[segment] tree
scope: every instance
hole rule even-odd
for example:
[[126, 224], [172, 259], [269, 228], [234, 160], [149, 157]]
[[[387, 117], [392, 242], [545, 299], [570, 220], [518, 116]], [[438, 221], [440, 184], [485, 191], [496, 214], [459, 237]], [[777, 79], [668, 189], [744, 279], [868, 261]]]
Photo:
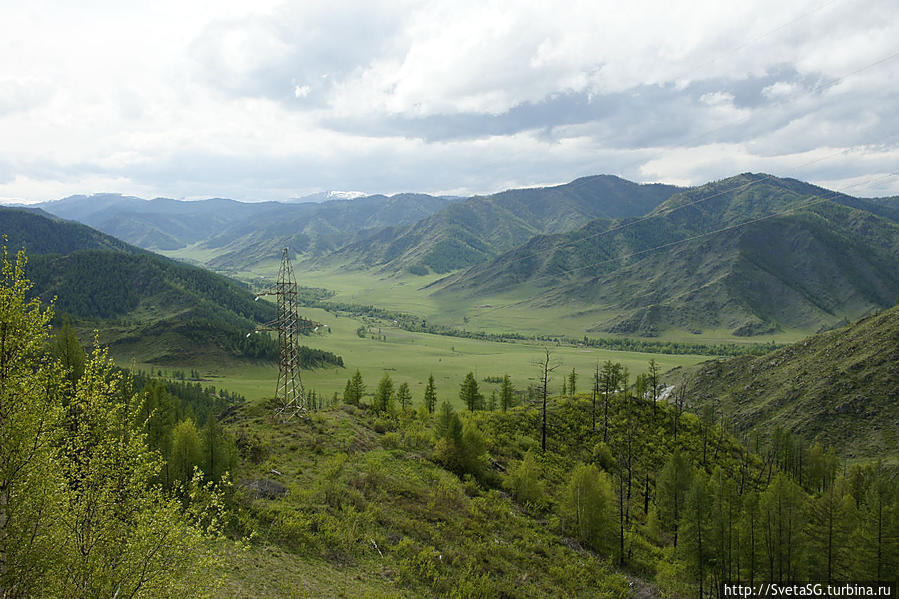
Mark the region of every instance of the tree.
[[210, 413], [201, 435], [202, 441], [204, 471], [208, 480], [218, 481], [224, 473], [230, 471], [236, 461], [236, 445], [226, 433], [215, 414]]
[[66, 373], [66, 377], [73, 388], [82, 375], [84, 370], [85, 355], [82, 347], [76, 336], [68, 318], [66, 318], [57, 334], [54, 349], [54, 354], [56, 358], [62, 366]]
[[437, 397], [433, 373], [429, 377], [427, 385], [424, 394], [424, 404], [429, 414], [433, 414], [436, 406]]
[[674, 405], [673, 418], [674, 440], [676, 443], [677, 441], [680, 418], [684, 411], [686, 403], [687, 392], [689, 387], [690, 379], [686, 379], [674, 390]]
[[192, 479], [194, 467], [200, 465], [202, 458], [202, 447], [198, 430], [191, 419], [186, 419], [177, 424], [172, 431], [171, 452], [169, 463], [173, 479], [182, 483], [186, 483]]
[[397, 391], [397, 400], [399, 401], [402, 411], [405, 413], [408, 407], [411, 405], [412, 395], [407, 382], [403, 382]]
[[797, 579], [802, 551], [801, 532], [804, 526], [804, 499], [801, 489], [785, 473], [778, 473], [760, 498], [760, 522], [763, 534], [763, 548], [766, 559], [767, 571], [766, 579], [780, 583], [784, 581]]
[[533, 451], [529, 450], [517, 468], [510, 473], [505, 485], [515, 499], [521, 504], [525, 505], [529, 504], [536, 507], [542, 505], [544, 494], [544, 484], [540, 477], [540, 469], [536, 461]]
[[491, 391], [490, 398], [488, 402], [488, 411], [495, 411], [497, 406], [497, 400], [496, 391], [495, 389]]
[[365, 385], [360, 371], [357, 369], [352, 378], [347, 381], [344, 392], [344, 402], [353, 405], [359, 405], [365, 392]]
[[596, 401], [600, 391], [600, 376], [599, 363], [597, 362], [594, 373], [594, 379], [592, 391], [592, 430], [595, 434], [596, 428]]
[[546, 451], [547, 405], [549, 375], [557, 366], [550, 366], [551, 353], [548, 347], [544, 347], [544, 360], [540, 363], [542, 387], [542, 412], [541, 445], [542, 451]]
[[606, 361], [603, 365], [601, 374], [603, 390], [604, 416], [603, 419], [603, 442], [607, 442], [608, 422], [608, 414], [609, 404], [612, 393], [616, 391], [618, 386], [621, 374], [621, 366], [618, 362], [614, 364], [610, 361]]
[[890, 572], [899, 572], [899, 499], [896, 492], [895, 474], [891, 472], [881, 464], [876, 464], [872, 469], [870, 477], [871, 481], [863, 493], [859, 511], [859, 524], [855, 533], [853, 542], [857, 562], [854, 576], [870, 580], [886, 580]]
[[571, 397], [575, 396], [576, 390], [576, 383], [577, 377], [576, 372], [573, 367], [568, 377], [568, 391]]
[[649, 362], [648, 379], [653, 405], [653, 419], [655, 421], [657, 400], [658, 399], [660, 382], [659, 379], [659, 370], [657, 364], [653, 358]]
[[478, 388], [478, 383], [472, 372], [469, 372], [462, 383], [460, 389], [460, 398], [470, 412], [483, 409], [484, 405], [484, 399]]
[[708, 564], [712, 554], [712, 548], [710, 544], [711, 525], [710, 516], [710, 496], [706, 480], [703, 475], [697, 474], [693, 479], [684, 501], [682, 549], [688, 560], [689, 565], [699, 584], [699, 598], [704, 596], [704, 583], [708, 568]]
[[817, 497], [810, 500], [808, 507], [809, 572], [812, 579], [827, 581], [846, 580], [850, 579], [851, 555], [850, 537], [855, 527], [857, 513], [854, 503], [846, 488], [845, 479], [839, 478], [835, 484], [831, 484]]
[[500, 390], [500, 401], [501, 409], [505, 412], [514, 405], [514, 390], [509, 375], [505, 374], [502, 380]]
[[472, 474], [477, 477], [482, 477], [485, 471], [486, 442], [478, 428], [471, 422], [467, 422], [463, 425], [459, 417], [454, 411], [451, 405], [445, 401], [441, 405], [437, 418], [436, 427], [438, 438], [435, 448], [435, 458], [448, 469], [460, 475], [466, 473]]
[[564, 507], [577, 537], [596, 551], [607, 552], [611, 549], [611, 541], [614, 537], [614, 495], [608, 474], [599, 471], [595, 465], [578, 464], [573, 468], [566, 490]]
[[59, 565], [59, 572], [45, 584], [49, 596], [122, 597], [192, 596], [215, 581], [207, 573], [214, 566], [203, 532], [183, 510], [181, 501], [167, 494], [154, 481], [162, 468], [158, 454], [146, 447], [143, 430], [135, 425], [137, 401], [121, 401], [122, 382], [105, 350], [95, 348], [85, 366], [85, 371], [72, 401], [70, 414], [78, 416], [69, 420], [64, 442], [55, 461], [66, 482], [59, 496], [58, 524], [64, 541], [54, 548], [52, 562]]
[[54, 547], [58, 542], [53, 525], [55, 500], [61, 490], [51, 444], [64, 385], [64, 374], [61, 368], [48, 359], [43, 349], [49, 335], [49, 326], [53, 316], [51, 308], [43, 309], [37, 299], [25, 299], [32, 285], [25, 277], [26, 255], [21, 250], [12, 264], [3, 245], [0, 278], [0, 596], [30, 595], [46, 591], [41, 588]]
[[677, 448], [665, 464], [657, 479], [657, 502], [662, 523], [664, 527], [673, 532], [673, 544], [677, 548], [679, 526], [686, 493], [690, 486], [692, 475], [692, 468], [683, 454]]
[[388, 373], [385, 372], [378, 385], [373, 402], [376, 412], [380, 413], [385, 412], [389, 412], [394, 398], [394, 392], [393, 383]]

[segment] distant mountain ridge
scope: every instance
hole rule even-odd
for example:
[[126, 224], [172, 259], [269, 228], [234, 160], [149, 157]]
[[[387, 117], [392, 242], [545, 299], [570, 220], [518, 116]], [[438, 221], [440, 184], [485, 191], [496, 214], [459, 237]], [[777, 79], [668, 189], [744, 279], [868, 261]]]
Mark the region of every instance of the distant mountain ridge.
[[191, 201], [182, 201], [163, 198], [148, 200], [116, 194], [95, 194], [90, 196], [78, 195], [33, 206], [59, 217], [77, 221], [145, 249], [170, 251], [196, 244], [216, 251], [216, 260], [208, 265], [220, 268], [245, 268], [259, 261], [277, 256], [284, 246], [301, 255], [318, 256], [343, 246], [358, 233], [390, 225], [403, 225], [415, 222], [446, 206], [454, 200], [421, 194], [376, 195], [350, 199], [333, 199], [322, 202], [287, 203], [283, 202], [241, 202], [221, 198]]
[[360, 267], [376, 267], [387, 270], [426, 269], [441, 273], [477, 264], [520, 245], [535, 235], [569, 231], [597, 218], [619, 218], [644, 215], [680, 188], [661, 184], [638, 184], [610, 175], [599, 175], [579, 179], [559, 186], [510, 190], [487, 196], [480, 196], [452, 204], [426, 218], [407, 227], [390, 227], [346, 246], [334, 254], [332, 258]]
[[596, 220], [576, 231], [560, 235], [535, 237], [525, 244], [490, 261], [452, 275], [434, 285], [435, 293], [454, 293], [473, 298], [512, 292], [525, 286], [535, 290], [532, 306], [579, 305], [598, 314], [593, 330], [651, 337], [671, 327], [693, 330], [728, 328], [736, 335], [763, 334], [785, 328], [807, 328], [836, 323], [891, 304], [899, 293], [899, 223], [862, 209], [866, 202], [801, 182], [764, 175], [746, 174], [674, 194], [642, 219]]

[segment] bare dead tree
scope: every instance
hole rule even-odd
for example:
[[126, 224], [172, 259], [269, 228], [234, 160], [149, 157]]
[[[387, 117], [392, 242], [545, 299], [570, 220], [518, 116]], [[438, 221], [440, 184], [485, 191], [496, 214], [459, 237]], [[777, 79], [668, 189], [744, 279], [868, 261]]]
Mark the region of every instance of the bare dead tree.
[[545, 355], [544, 360], [540, 362], [542, 381], [542, 437], [541, 448], [545, 453], [546, 447], [547, 410], [548, 385], [549, 381], [549, 374], [556, 369], [559, 365], [550, 365], [551, 352], [548, 347], [544, 346], [544, 351]]

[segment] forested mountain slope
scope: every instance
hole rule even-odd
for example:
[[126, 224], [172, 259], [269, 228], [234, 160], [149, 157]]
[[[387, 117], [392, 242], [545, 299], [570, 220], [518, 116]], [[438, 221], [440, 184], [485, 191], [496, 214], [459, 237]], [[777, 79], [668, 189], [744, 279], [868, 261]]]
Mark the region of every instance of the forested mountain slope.
[[899, 223], [861, 208], [867, 203], [793, 180], [747, 174], [676, 194], [642, 219], [597, 220], [570, 234], [536, 237], [517, 249], [436, 283], [435, 292], [477, 297], [537, 288], [533, 305], [570, 305], [573, 312], [579, 310], [598, 314], [593, 330], [652, 336], [671, 327], [697, 332], [724, 328], [736, 335], [754, 335], [785, 329], [817, 330], [859, 316], [868, 311], [892, 305], [899, 292]]
[[55, 311], [60, 318], [67, 316], [83, 331], [84, 342], [89, 343], [92, 329], [102, 330], [101, 342], [110, 345], [113, 352], [120, 357], [135, 357], [144, 362], [177, 363], [202, 357], [277, 360], [277, 345], [264, 335], [245, 336], [258, 324], [275, 319], [277, 311], [272, 303], [254, 301], [254, 295], [241, 284], [203, 269], [183, 264], [136, 248], [82, 225], [35, 212], [0, 208], [0, 231], [8, 236], [7, 246], [12, 253], [25, 246], [28, 256], [28, 275], [34, 284], [33, 292], [47, 302], [55, 298]]
[[34, 208], [22, 208], [0, 207], [0, 233], [6, 236], [5, 244], [14, 249], [24, 247], [31, 254], [57, 253], [64, 254], [83, 249], [105, 249], [134, 254], [144, 253], [137, 248], [82, 224], [63, 220], [40, 209]]
[[820, 334], [760, 357], [745, 356], [705, 363], [696, 368], [688, 384], [690, 396], [699, 406], [711, 402], [740, 430], [749, 433], [769, 434], [780, 428], [833, 449], [845, 457], [862, 457], [873, 458], [899, 455], [899, 307], [895, 307], [847, 326]]
[[641, 185], [608, 175], [578, 179], [570, 183], [553, 187], [511, 190], [484, 197], [476, 197], [449, 205], [439, 212], [411, 226], [387, 228], [335, 252], [334, 258], [361, 267], [378, 267], [390, 270], [429, 269], [435, 272], [444, 272], [480, 263], [525, 242], [535, 235], [569, 231], [597, 218], [618, 218], [638, 216], [646, 213], [662, 202], [679, 188], [659, 184]]

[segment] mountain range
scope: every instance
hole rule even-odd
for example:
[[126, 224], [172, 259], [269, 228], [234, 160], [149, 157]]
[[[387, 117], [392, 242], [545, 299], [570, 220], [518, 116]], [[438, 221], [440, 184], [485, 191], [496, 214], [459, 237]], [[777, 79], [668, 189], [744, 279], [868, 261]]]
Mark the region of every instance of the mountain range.
[[689, 189], [659, 184], [642, 185], [609, 175], [587, 177], [553, 187], [518, 189], [464, 199], [405, 194], [301, 203], [244, 203], [221, 199], [186, 202], [162, 199], [149, 200], [113, 195], [76, 196], [37, 206], [62, 217], [71, 218], [149, 250], [196, 248], [195, 259], [203, 265], [227, 273], [246, 273], [261, 264], [274, 262], [282, 247], [289, 247], [310, 269], [367, 269], [391, 276], [447, 274], [422, 292], [475, 306], [486, 297], [526, 297], [529, 308], [561, 307], [588, 324], [583, 331], [652, 337], [673, 329], [690, 332], [716, 331], [737, 336], [752, 336], [791, 330], [812, 331], [832, 327], [892, 304], [899, 291], [899, 198], [855, 198], [796, 180], [748, 173]]
[[689, 330], [724, 328], [739, 336], [832, 325], [892, 304], [899, 293], [899, 223], [896, 199], [875, 202], [853, 198], [794, 180], [747, 174], [676, 193], [642, 217], [634, 219], [597, 219], [574, 231], [550, 236], [537, 236], [513, 250], [434, 283], [434, 293], [460, 295], [472, 298], [531, 290], [531, 306], [572, 305], [596, 314], [599, 321], [589, 330], [649, 336], [673, 327]]

